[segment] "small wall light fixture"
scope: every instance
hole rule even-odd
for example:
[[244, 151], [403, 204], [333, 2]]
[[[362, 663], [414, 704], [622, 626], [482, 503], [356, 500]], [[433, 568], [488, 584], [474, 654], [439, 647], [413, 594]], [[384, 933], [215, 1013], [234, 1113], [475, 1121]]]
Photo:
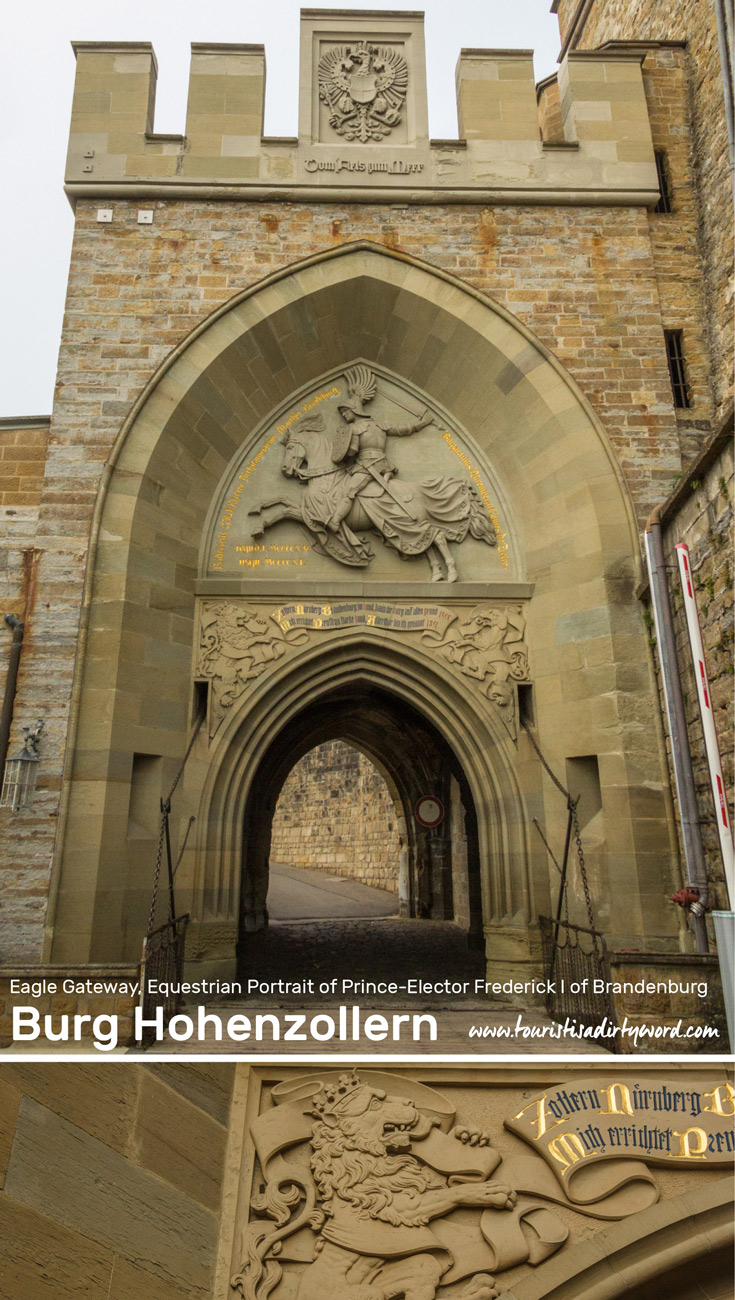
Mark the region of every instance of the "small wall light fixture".
[[27, 807], [32, 804], [36, 784], [39, 760], [38, 747], [44, 723], [42, 719], [38, 719], [34, 727], [23, 727], [24, 744], [22, 749], [15, 757], [7, 759], [3, 777], [2, 790], [0, 794], [0, 807], [16, 810]]

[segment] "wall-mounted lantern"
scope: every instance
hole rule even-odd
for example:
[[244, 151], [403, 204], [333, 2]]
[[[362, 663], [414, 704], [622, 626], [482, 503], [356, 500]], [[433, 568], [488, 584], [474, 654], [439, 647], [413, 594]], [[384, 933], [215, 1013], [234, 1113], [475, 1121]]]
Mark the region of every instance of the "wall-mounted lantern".
[[23, 727], [24, 744], [20, 752], [14, 757], [6, 760], [0, 799], [0, 807], [18, 810], [31, 805], [36, 785], [39, 760], [38, 749], [40, 735], [44, 725], [43, 720], [39, 719], [34, 727]]

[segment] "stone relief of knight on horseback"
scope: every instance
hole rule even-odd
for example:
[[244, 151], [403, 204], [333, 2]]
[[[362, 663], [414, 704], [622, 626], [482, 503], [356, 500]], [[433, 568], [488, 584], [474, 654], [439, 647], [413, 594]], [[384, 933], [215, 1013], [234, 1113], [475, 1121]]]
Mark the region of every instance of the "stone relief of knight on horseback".
[[446, 476], [427, 477], [418, 482], [400, 480], [387, 454], [388, 437], [409, 437], [437, 421], [426, 409], [411, 425], [394, 426], [379, 422], [365, 408], [377, 393], [376, 377], [368, 367], [360, 364], [344, 372], [348, 396], [337, 408], [342, 422], [335, 434], [327, 432], [323, 415], [308, 416], [288, 430], [282, 440], [284, 451], [282, 474], [304, 484], [306, 490], [300, 502], [277, 498], [263, 502], [249, 513], [258, 517], [252, 536], [256, 538], [284, 519], [302, 523], [313, 537], [313, 549], [351, 567], [366, 567], [374, 556], [362, 532], [378, 532], [384, 543], [403, 557], [427, 555], [433, 581], [457, 581], [458, 572], [448, 542], [462, 543], [468, 535], [495, 547], [495, 531], [476, 488], [468, 481]]

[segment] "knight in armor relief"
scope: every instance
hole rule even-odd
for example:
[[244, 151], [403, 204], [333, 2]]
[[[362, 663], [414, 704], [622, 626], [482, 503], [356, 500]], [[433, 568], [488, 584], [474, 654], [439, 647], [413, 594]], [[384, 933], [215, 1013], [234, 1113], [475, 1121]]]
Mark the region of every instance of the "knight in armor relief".
[[392, 426], [380, 423], [370, 415], [363, 412], [363, 402], [374, 395], [376, 381], [372, 378], [372, 392], [366, 391], [363, 396], [358, 392], [339, 406], [337, 410], [348, 427], [341, 430], [335, 439], [333, 459], [336, 464], [352, 463], [349, 467], [350, 478], [344, 487], [345, 498], [326, 524], [335, 533], [350, 511], [354, 500], [369, 483], [389, 479], [397, 473], [396, 467], [386, 458], [387, 436], [403, 437], [414, 434], [435, 421], [426, 408], [417, 422], [403, 426]]

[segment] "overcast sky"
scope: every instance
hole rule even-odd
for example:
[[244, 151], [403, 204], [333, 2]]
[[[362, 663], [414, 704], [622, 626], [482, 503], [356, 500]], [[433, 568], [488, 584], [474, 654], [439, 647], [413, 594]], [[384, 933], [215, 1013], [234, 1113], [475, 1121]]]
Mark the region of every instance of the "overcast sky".
[[[0, 68], [0, 173], [4, 182], [4, 201], [0, 208], [0, 240], [3, 300], [0, 329], [0, 415], [50, 414], [64, 303], [73, 218], [62, 188], [75, 65], [71, 40], [147, 40], [153, 42], [159, 65], [155, 131], [184, 132], [190, 41], [264, 43], [267, 63], [266, 135], [297, 135], [298, 0], [77, 0], [17, 0], [5, 11]], [[555, 71], [560, 42], [556, 17], [549, 13], [550, 0], [425, 0], [426, 28], [430, 135], [447, 139], [457, 134], [454, 70], [460, 47], [534, 48], [537, 81]], [[342, 3], [318, 7], [349, 9], [400, 9], [395, 0], [346, 0]]]

